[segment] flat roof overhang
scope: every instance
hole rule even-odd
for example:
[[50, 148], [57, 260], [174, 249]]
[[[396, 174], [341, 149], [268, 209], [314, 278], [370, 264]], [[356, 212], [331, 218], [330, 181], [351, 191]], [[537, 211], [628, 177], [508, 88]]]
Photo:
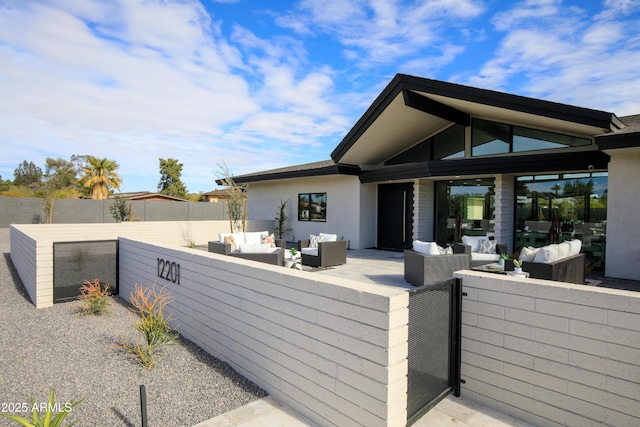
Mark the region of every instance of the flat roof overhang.
[[515, 95], [412, 76], [397, 74], [331, 154], [331, 158], [336, 162], [358, 165], [377, 165], [420, 142], [455, 123], [468, 127], [472, 117], [501, 121], [528, 127], [544, 129], [584, 137], [591, 137], [618, 129], [624, 126], [614, 114], [602, 111], [588, 109]]
[[394, 181], [421, 178], [439, 178], [458, 176], [484, 176], [498, 174], [516, 174], [521, 175], [592, 170], [606, 170], [609, 162], [609, 156], [602, 152], [593, 150], [570, 153], [561, 153], [553, 155], [545, 154], [514, 156], [472, 158], [466, 159], [430, 161], [388, 166], [360, 172], [360, 182], [367, 183]]
[[[235, 183], [240, 184], [255, 182], [261, 182], [275, 180], [298, 178], [332, 175], [359, 175], [360, 171], [359, 167], [351, 165], [339, 164], [329, 164], [329, 162], [317, 162], [317, 163], [305, 165], [298, 165], [298, 167], [286, 168], [258, 173], [232, 177]], [[217, 185], [222, 185], [221, 180], [216, 180]]]

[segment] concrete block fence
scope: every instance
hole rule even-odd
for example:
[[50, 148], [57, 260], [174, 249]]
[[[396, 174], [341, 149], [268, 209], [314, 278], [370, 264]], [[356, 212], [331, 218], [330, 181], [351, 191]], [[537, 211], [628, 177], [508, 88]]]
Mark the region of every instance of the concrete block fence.
[[[165, 311], [175, 317], [175, 326], [182, 335], [216, 357], [229, 363], [240, 373], [264, 389], [275, 398], [319, 425], [405, 426], [407, 418], [408, 292], [404, 289], [366, 284], [345, 279], [325, 277], [306, 272], [185, 248], [170, 247], [152, 242], [120, 238], [120, 296], [130, 295], [136, 284], [163, 286], [176, 298]], [[158, 259], [179, 266], [179, 284], [173, 275], [169, 281], [158, 277]]]
[[538, 426], [640, 426], [640, 293], [533, 279], [512, 278], [495, 274], [464, 271], [455, 273], [463, 282], [462, 366], [463, 396]]
[[[112, 240], [125, 236], [148, 239], [169, 245], [186, 246], [191, 242], [197, 245], [206, 245], [209, 240], [217, 239], [220, 232], [228, 232], [230, 228], [229, 221], [222, 220], [218, 221], [169, 221], [135, 222], [104, 224], [97, 223], [89, 224], [29, 224], [11, 225], [10, 232], [11, 259], [32, 301], [37, 308], [53, 306], [53, 242], [66, 242]], [[247, 231], [273, 231], [274, 221], [266, 221], [247, 221]]]

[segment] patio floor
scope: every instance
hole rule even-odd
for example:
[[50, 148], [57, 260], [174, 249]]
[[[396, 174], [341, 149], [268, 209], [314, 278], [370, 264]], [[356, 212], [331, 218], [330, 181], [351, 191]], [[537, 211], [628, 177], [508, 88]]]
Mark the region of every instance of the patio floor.
[[[404, 252], [389, 251], [374, 249], [347, 250], [347, 264], [323, 269], [314, 270], [314, 274], [319, 274], [347, 278], [364, 282], [408, 288], [413, 287], [404, 280]], [[640, 292], [640, 281], [613, 278], [605, 277], [603, 270], [593, 270], [586, 279], [588, 285], [595, 286], [636, 291]]]

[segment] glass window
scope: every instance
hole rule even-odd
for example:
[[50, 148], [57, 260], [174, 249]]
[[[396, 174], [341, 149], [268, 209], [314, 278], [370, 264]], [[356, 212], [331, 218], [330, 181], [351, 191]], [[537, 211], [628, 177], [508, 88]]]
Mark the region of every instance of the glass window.
[[513, 126], [513, 151], [518, 152], [538, 150], [554, 149], [572, 147], [591, 145], [591, 140], [564, 135], [538, 130]]
[[591, 140], [539, 130], [510, 125], [478, 119], [474, 119], [472, 123], [472, 156], [478, 156], [507, 153], [557, 149], [570, 147], [587, 146], [592, 144]]
[[510, 150], [510, 126], [505, 124], [498, 123], [484, 120], [474, 119], [472, 130], [472, 156], [478, 156], [495, 154], [508, 153]]
[[442, 246], [454, 242], [460, 242], [462, 235], [492, 235], [494, 228], [494, 179], [474, 179], [443, 181], [436, 183], [436, 241]]
[[[516, 228], [516, 249], [526, 246], [538, 247], [567, 240], [578, 239], [582, 240], [582, 251], [587, 253], [587, 259], [596, 268], [604, 265], [604, 247], [606, 238], [608, 176], [602, 173], [587, 173], [580, 177], [575, 174], [565, 174], [545, 180], [540, 177], [518, 177], [517, 182], [517, 200], [515, 224]], [[560, 228], [560, 233], [549, 233], [554, 223]]]
[[465, 143], [465, 128], [461, 125], [455, 125], [433, 137], [433, 160], [445, 160], [464, 157]]
[[385, 162], [385, 165], [392, 165], [434, 160], [445, 160], [464, 157], [464, 148], [465, 144], [464, 139], [465, 127], [460, 125], [454, 125], [434, 136], [403, 152]]

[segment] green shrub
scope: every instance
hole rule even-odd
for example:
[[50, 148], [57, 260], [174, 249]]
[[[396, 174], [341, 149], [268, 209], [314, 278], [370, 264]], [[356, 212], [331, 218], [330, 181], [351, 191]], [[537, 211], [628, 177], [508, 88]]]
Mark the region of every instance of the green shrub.
[[145, 289], [140, 285], [135, 285], [135, 289], [130, 298], [133, 308], [131, 309], [134, 314], [133, 322], [135, 329], [141, 334], [141, 339], [134, 343], [130, 343], [124, 338], [118, 343], [114, 343], [114, 348], [123, 349], [131, 353], [139, 363], [147, 368], [151, 368], [155, 365], [154, 354], [158, 352], [163, 345], [173, 342], [178, 336], [168, 324], [174, 319], [169, 315], [165, 315], [164, 310], [167, 304], [176, 299], [167, 292], [164, 286], [157, 292], [155, 284], [150, 288]]

